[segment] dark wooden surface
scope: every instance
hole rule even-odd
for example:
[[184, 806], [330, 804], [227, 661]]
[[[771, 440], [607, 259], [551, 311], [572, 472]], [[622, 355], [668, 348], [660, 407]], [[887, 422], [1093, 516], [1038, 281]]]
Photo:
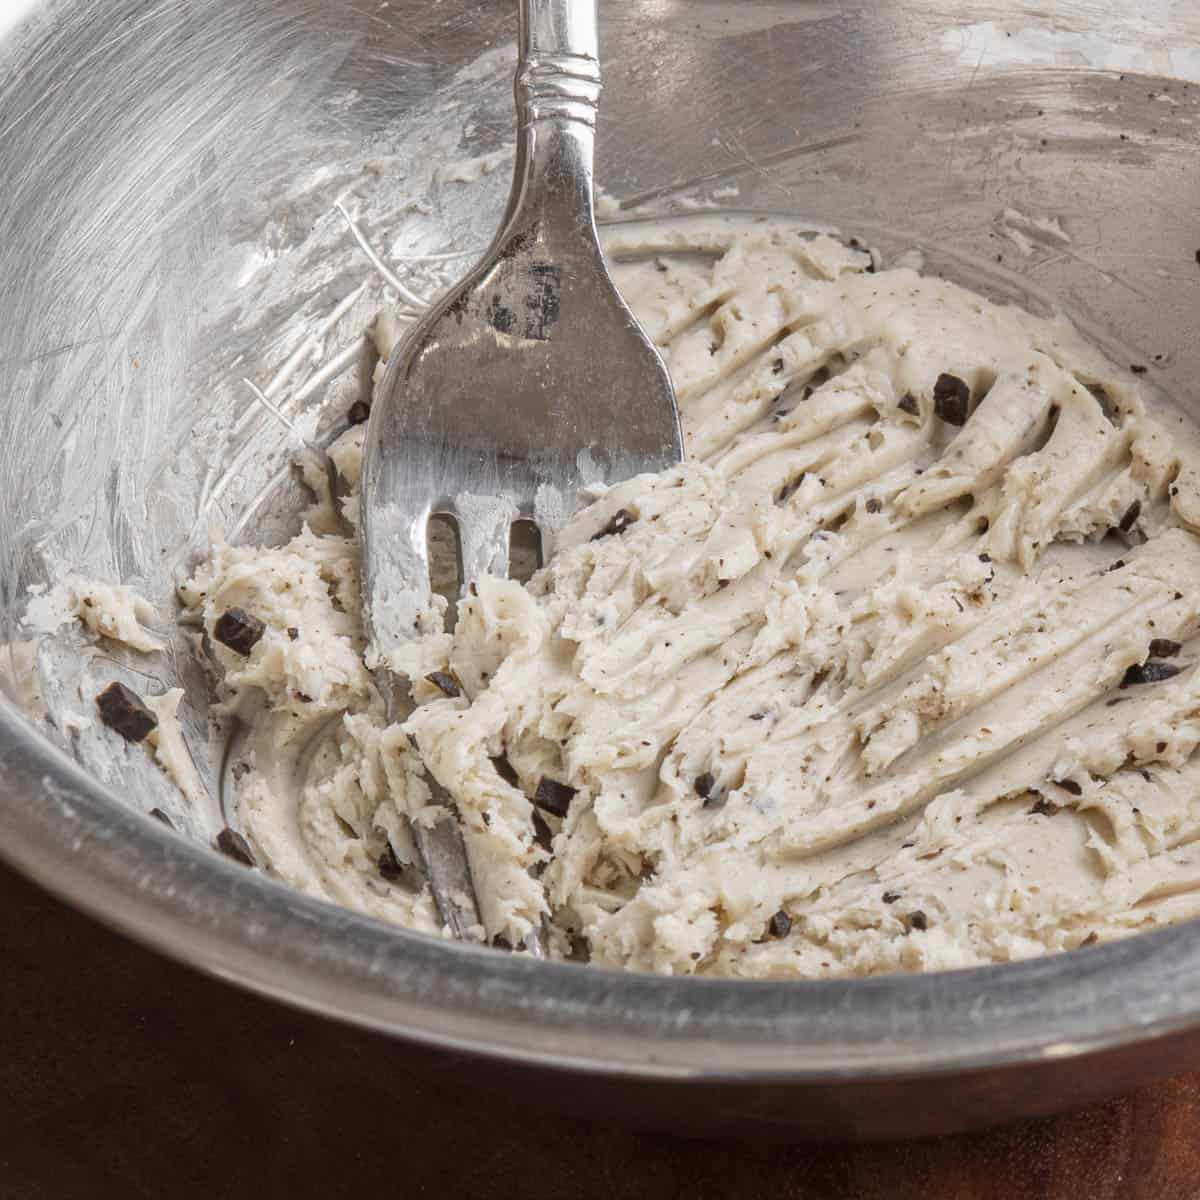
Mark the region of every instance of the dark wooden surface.
[[457, 1069], [430, 1078], [414, 1073], [405, 1047], [278, 1007], [182, 968], [121, 939], [0, 867], [0, 1196], [3, 1200], [296, 1198], [301, 1197], [535, 1197], [540, 1200], [738, 1196], [793, 1200], [983, 1200], [1200, 1199], [1200, 1076], [1183, 1076], [1087, 1111], [988, 1133], [917, 1143], [847, 1147], [782, 1146], [685, 1141], [582, 1121], [473, 1094]]

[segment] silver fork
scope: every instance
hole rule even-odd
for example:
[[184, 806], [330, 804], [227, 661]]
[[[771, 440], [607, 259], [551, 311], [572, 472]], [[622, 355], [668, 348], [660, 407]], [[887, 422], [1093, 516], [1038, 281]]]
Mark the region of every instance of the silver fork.
[[[552, 552], [555, 533], [577, 506], [580, 489], [666, 468], [682, 460], [682, 443], [673, 390], [663, 362], [616, 291], [600, 251], [593, 215], [594, 124], [600, 91], [595, 0], [520, 0], [519, 58], [515, 84], [518, 137], [512, 189], [503, 224], [481, 262], [420, 321], [394, 353], [376, 392], [366, 435], [361, 493], [364, 601], [372, 663], [441, 623], [431, 591], [426, 538], [430, 514], [449, 515], [458, 525], [463, 592], [485, 573], [507, 574], [513, 521], [535, 521], [544, 559]], [[458, 937], [479, 920], [458, 821], [448, 818], [431, 829], [414, 827], [414, 839], [442, 919]], [[377, 671], [394, 716], [400, 714], [407, 683]], [[435, 803], [449, 800], [433, 780]], [[535, 934], [526, 947], [537, 953], [541, 939]]]

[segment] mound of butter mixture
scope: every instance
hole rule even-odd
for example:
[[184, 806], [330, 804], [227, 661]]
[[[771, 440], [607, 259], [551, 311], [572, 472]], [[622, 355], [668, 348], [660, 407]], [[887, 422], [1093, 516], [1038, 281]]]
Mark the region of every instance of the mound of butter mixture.
[[[389, 726], [365, 663], [355, 522], [363, 426], [352, 427], [330, 450], [348, 495], [334, 495], [315, 461], [307, 465], [317, 500], [300, 535], [274, 550], [221, 544], [181, 591], [192, 618], [202, 617], [219, 667], [219, 697], [253, 725], [238, 779], [238, 823], [267, 869], [302, 890], [410, 927], [437, 931], [437, 911], [414, 871], [410, 823], [431, 817], [421, 763], [457, 798], [487, 937], [515, 944], [546, 919], [552, 956], [644, 971], [763, 978], [842, 976], [992, 963], [1087, 945], [1200, 912], [1200, 690], [1195, 662], [1200, 610], [1200, 499], [1195, 433], [1169, 414], [1149, 416], [1137, 379], [1090, 347], [1064, 319], [1044, 320], [908, 269], [873, 271], [870, 256], [834, 240], [760, 225], [701, 246], [678, 237], [618, 265], [620, 286], [667, 360], [678, 392], [690, 460], [677, 470], [624, 482], [591, 500], [560, 534], [554, 554], [528, 584], [488, 579], [461, 602], [453, 631], [426, 637], [402, 662], [419, 705], [405, 723]], [[239, 649], [213, 634], [233, 610]]]

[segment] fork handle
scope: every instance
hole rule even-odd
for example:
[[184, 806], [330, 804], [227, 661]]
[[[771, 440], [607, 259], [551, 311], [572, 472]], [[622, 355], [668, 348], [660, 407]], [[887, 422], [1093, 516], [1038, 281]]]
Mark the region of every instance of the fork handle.
[[551, 237], [557, 225], [578, 237], [579, 230], [590, 231], [594, 241], [593, 189], [594, 129], [600, 86], [596, 0], [519, 0], [519, 57], [514, 89], [518, 121], [517, 154], [505, 230], [537, 221]]

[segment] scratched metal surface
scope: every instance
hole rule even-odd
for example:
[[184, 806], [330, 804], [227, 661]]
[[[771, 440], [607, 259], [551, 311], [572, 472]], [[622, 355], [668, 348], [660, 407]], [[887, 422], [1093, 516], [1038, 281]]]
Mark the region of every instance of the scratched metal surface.
[[[500, 217], [508, 181], [514, 16], [508, 3], [302, 0], [22, 0], [0, 13], [0, 373], [0, 608], [11, 640], [27, 588], [67, 569], [134, 583], [161, 605], [172, 650], [148, 686], [188, 686], [188, 738], [210, 785], [218, 749], [205, 720], [204, 684], [168, 619], [173, 584], [216, 523], [232, 535], [262, 541], [282, 534], [302, 498], [287, 465], [300, 440], [321, 441], [338, 428], [372, 365], [360, 333], [389, 292], [357, 238], [361, 234], [401, 284], [426, 297], [466, 266], [467, 258], [413, 259], [481, 248]], [[920, 242], [963, 263], [1015, 273], [1151, 368], [1148, 378], [1188, 405], [1200, 362], [1196, 123], [1200, 105], [1200, 9], [1170, 0], [1017, 3], [887, 0], [871, 5], [779, 0], [612, 0], [601, 5], [605, 89], [598, 131], [598, 181], [633, 214], [714, 204], [785, 212], [865, 231], [889, 252]], [[37, 877], [178, 955], [301, 1002], [417, 1035], [528, 1053], [530, 1014], [515, 999], [522, 963], [451, 957], [247, 878], [238, 880], [237, 902], [263, 916], [252, 936], [229, 909], [227, 867], [122, 810], [164, 806], [202, 843], [222, 819], [216, 809], [184, 813], [145, 756], [113, 760], [96, 739], [29, 727], [10, 705], [0, 715], [8, 855]], [[890, 998], [783, 988], [761, 1001], [792, 1074], [920, 1070], [978, 1049], [987, 1063], [1191, 1024], [1200, 1004], [1181, 975], [1192, 947], [1185, 929], [1168, 937], [1174, 974], [1133, 984], [1135, 950], [1121, 948], [1090, 983], [1053, 966], [925, 993], [921, 981], [895, 981]], [[672, 1028], [683, 1040], [653, 1053], [685, 1070], [780, 1067], [779, 1055], [731, 1033], [733, 1016], [758, 1003], [595, 974], [596, 982], [549, 984], [540, 1021], [578, 1061], [645, 1063], [645, 1039]], [[430, 970], [441, 1005], [378, 992], [364, 963], [386, 961]], [[43, 649], [43, 673], [68, 691], [80, 648], [66, 643]], [[933, 1005], [939, 1024], [885, 1016], [902, 995]], [[797, 1020], [807, 1010], [809, 1029], [854, 1030], [818, 1054]], [[1034, 981], [1075, 997], [1022, 1010]], [[969, 1121], [1033, 1105], [1012, 1093]], [[48, 737], [84, 765], [86, 780], [46, 747]], [[608, 1015], [581, 1041], [579, 1022], [599, 1004]], [[342, 936], [337, 955], [303, 948], [301, 939], [324, 941]], [[895, 1129], [921, 1124], [899, 1112]]]

